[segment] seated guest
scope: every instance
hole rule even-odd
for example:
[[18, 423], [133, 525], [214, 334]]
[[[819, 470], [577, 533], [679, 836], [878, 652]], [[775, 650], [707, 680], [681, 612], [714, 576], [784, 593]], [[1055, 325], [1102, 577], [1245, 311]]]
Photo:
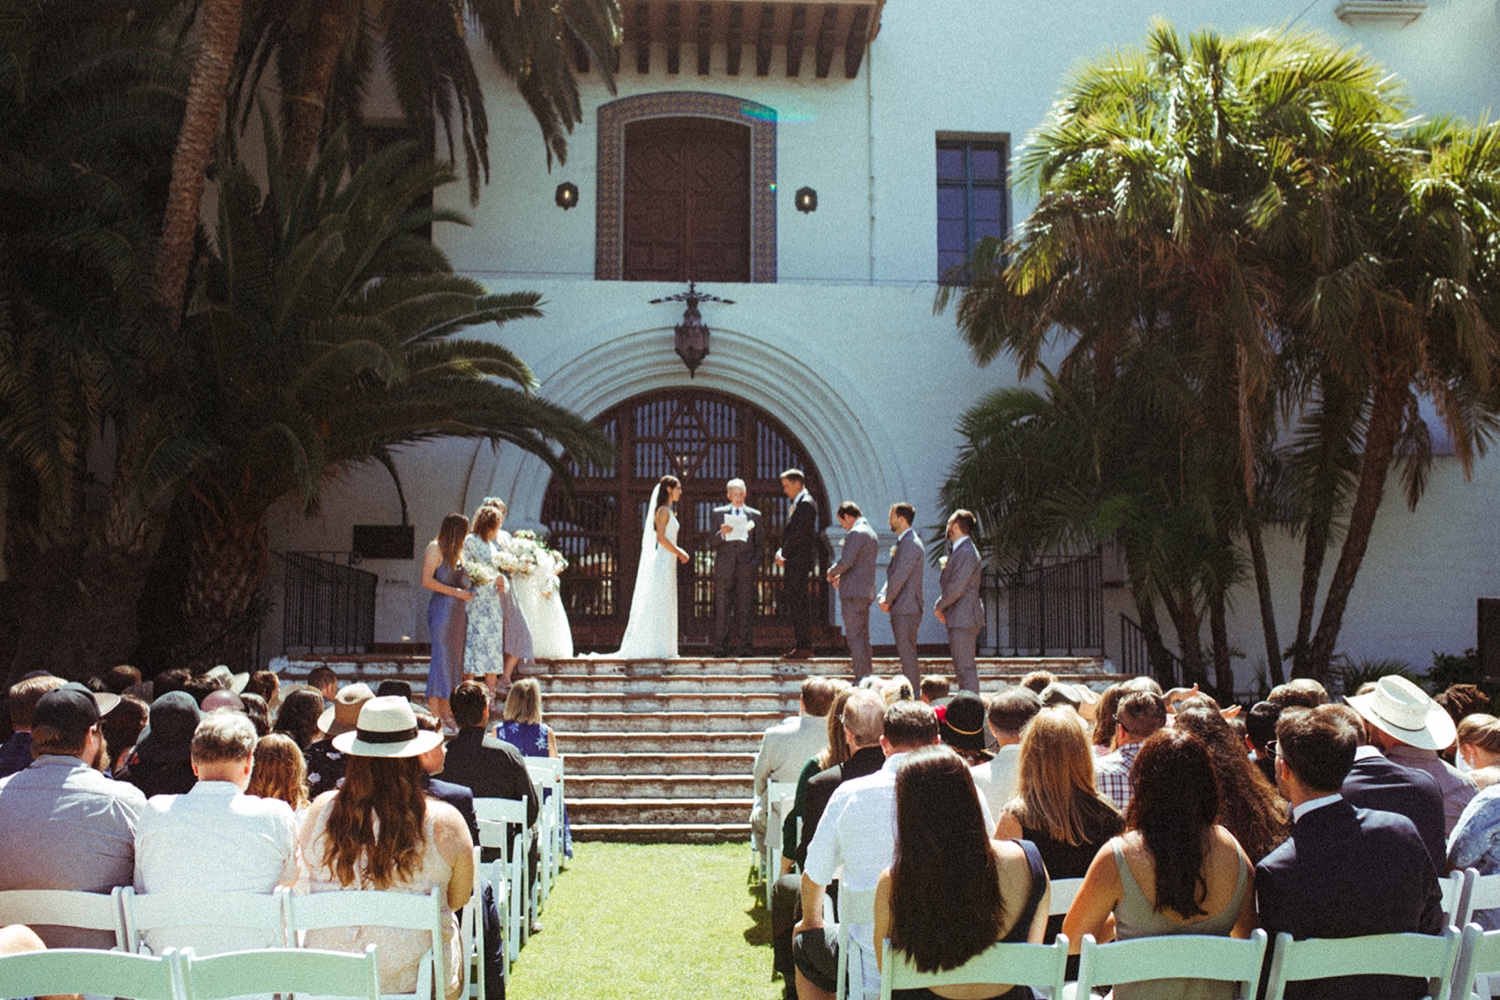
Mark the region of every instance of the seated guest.
[[1347, 703], [1363, 717], [1369, 740], [1387, 759], [1404, 766], [1424, 771], [1434, 779], [1443, 795], [1445, 834], [1451, 834], [1463, 809], [1478, 791], [1474, 782], [1439, 757], [1439, 752], [1453, 745], [1456, 738], [1456, 727], [1450, 716], [1414, 683], [1396, 674], [1380, 677], [1373, 692], [1348, 698]]
[[305, 765], [301, 751], [290, 737], [281, 733], [271, 733], [259, 738], [255, 748], [253, 770], [246, 790], [247, 794], [278, 800], [287, 803], [300, 823], [303, 813], [310, 803]]
[[258, 670], [251, 673], [244, 692], [257, 695], [263, 699], [270, 714], [274, 716], [280, 705], [280, 681], [278, 675], [272, 670]]
[[878, 678], [879, 684], [877, 689], [881, 692], [883, 698], [887, 705], [902, 700], [916, 700], [916, 694], [909, 679], [904, 676]]
[[827, 746], [826, 715], [839, 687], [838, 683], [826, 677], [813, 676], [803, 679], [799, 701], [799, 714], [771, 726], [763, 735], [753, 768], [754, 792], [755, 801], [750, 816], [752, 844], [758, 849], [765, 832], [767, 817], [766, 791], [769, 781], [788, 783], [797, 779], [806, 763]]
[[128, 689], [140, 684], [142, 680], [142, 675], [139, 669], [133, 666], [121, 664], [110, 668], [102, 677], [105, 690], [115, 694], [123, 695]]
[[[301, 849], [306, 871], [305, 891], [317, 893], [350, 889], [381, 889], [421, 895], [438, 888], [444, 917], [443, 938], [446, 1000], [455, 1000], [460, 991], [463, 958], [454, 914], [471, 898], [474, 876], [472, 842], [465, 822], [455, 809], [424, 794], [419, 756], [442, 742], [442, 734], [419, 730], [411, 703], [399, 698], [370, 698], [363, 703], [356, 730], [336, 736], [333, 744], [346, 761], [344, 782], [337, 790], [320, 795], [310, 808], [301, 832]], [[428, 932], [365, 926], [308, 931], [306, 947], [361, 952], [368, 943], [378, 944], [382, 990], [408, 993], [415, 988], [420, 960], [430, 945]]]
[[0, 748], [0, 779], [29, 767], [32, 761], [32, 714], [37, 703], [44, 694], [63, 686], [66, 682], [62, 678], [44, 674], [20, 680], [8, 690], [7, 707], [12, 726], [12, 734]]
[[1283, 708], [1269, 701], [1261, 701], [1254, 704], [1244, 716], [1246, 731], [1245, 739], [1247, 748], [1252, 755], [1255, 765], [1274, 787], [1275, 781], [1274, 753], [1270, 750], [1275, 738], [1275, 723]]
[[944, 706], [937, 709], [941, 742], [953, 748], [971, 767], [988, 763], [994, 756], [987, 750], [985, 737], [986, 711], [983, 699], [975, 692], [962, 690]]
[[[1168, 728], [1148, 738], [1135, 761], [1136, 788], [1126, 819], [1126, 834], [1112, 839], [1094, 860], [1062, 926], [1075, 953], [1087, 933], [1100, 941], [1183, 934], [1248, 937], [1256, 925], [1250, 861], [1228, 830], [1214, 822], [1219, 810], [1219, 790], [1207, 748], [1191, 733]], [[1233, 997], [1234, 984], [1192, 979], [1148, 980], [1115, 987], [1115, 1000], [1167, 1000]]]
[[1134, 784], [1133, 763], [1144, 741], [1166, 725], [1166, 703], [1161, 695], [1143, 691], [1130, 691], [1121, 697], [1115, 714], [1116, 718], [1115, 751], [1096, 760], [1096, 780], [1100, 792], [1109, 797], [1122, 812], [1127, 811], [1132, 797]]
[[[1093, 758], [1087, 738], [1066, 709], [1042, 709], [1027, 725], [1020, 745], [1017, 795], [998, 812], [994, 838], [1024, 840], [1036, 845], [1051, 879], [1083, 878], [1102, 847], [1123, 830], [1123, 819], [1111, 802], [1096, 791]], [[1063, 915], [1058, 914], [1048, 919], [1046, 941], [1050, 943], [1062, 928]]]
[[1434, 696], [1433, 701], [1444, 709], [1456, 725], [1466, 717], [1478, 713], [1486, 712], [1491, 706], [1491, 697], [1475, 684], [1469, 683], [1457, 683], [1448, 686], [1445, 690]]
[[[987, 724], [997, 745], [992, 760], [972, 766], [971, 772], [978, 791], [984, 797], [992, 815], [997, 816], [1016, 793], [1020, 761], [1020, 747], [1023, 731], [1041, 709], [1040, 698], [1028, 688], [1012, 685], [990, 696], [986, 711]], [[1091, 772], [1089, 784], [1092, 789], [1093, 781]]]
[[158, 674], [149, 682], [152, 688], [152, 700], [172, 691], [183, 691], [192, 677], [191, 672], [183, 667], [173, 667]]
[[920, 677], [919, 699], [926, 703], [934, 705], [944, 703], [944, 699], [950, 698], [951, 688], [949, 679], [945, 675], [930, 674]]
[[[279, 885], [291, 886], [297, 879], [296, 824], [292, 808], [282, 801], [247, 794], [257, 740], [252, 722], [242, 714], [222, 710], [204, 716], [191, 741], [191, 762], [198, 781], [186, 794], [150, 797], [137, 826], [134, 883], [137, 893], [208, 891], [270, 893]], [[167, 947], [190, 947], [199, 955], [274, 946], [281, 937], [276, 931], [197, 927], [186, 913], [183, 925], [146, 931], [145, 940], [153, 952], [160, 955]]]
[[340, 690], [318, 719], [318, 729], [323, 735], [308, 746], [303, 748], [312, 798], [339, 787], [344, 775], [345, 759], [334, 738], [354, 731], [363, 705], [375, 696], [367, 684], [355, 683]]
[[1459, 753], [1468, 768], [1468, 776], [1480, 790], [1490, 787], [1500, 781], [1500, 719], [1488, 714], [1474, 713], [1464, 717], [1457, 725], [1456, 737]]
[[116, 772], [116, 777], [135, 785], [147, 798], [161, 794], [180, 794], [189, 791], [197, 781], [191, 762], [191, 746], [193, 735], [202, 717], [198, 704], [188, 692], [174, 691], [158, 697], [150, 706], [148, 722], [130, 756]]
[[1043, 669], [1029, 672], [1023, 676], [1019, 685], [1031, 690], [1039, 696], [1050, 685], [1056, 683], [1058, 677], [1050, 671]]
[[[896, 847], [893, 864], [880, 875], [876, 893], [874, 941], [879, 964], [891, 959], [883, 953], [882, 941], [908, 954], [920, 972], [955, 969], [997, 942], [1041, 942], [1049, 908], [1048, 876], [1036, 847], [1026, 841], [992, 840], [965, 762], [944, 746], [909, 753], [895, 775]], [[1034, 995], [1028, 986], [986, 983], [980, 986], [937, 987], [932, 990], [903, 990], [891, 994], [895, 1000], [990, 997], [996, 1000], [1029, 1000]]]
[[255, 728], [258, 737], [270, 734], [270, 720], [268, 707], [265, 701], [258, 695], [247, 692], [238, 696], [242, 705], [241, 710], [251, 721]]
[[[1491, 784], [1479, 792], [1465, 808], [1455, 828], [1447, 849], [1446, 866], [1454, 870], [1474, 868], [1482, 875], [1500, 874], [1500, 784]], [[1500, 930], [1500, 908], [1474, 910], [1471, 918], [1486, 930]]]
[[121, 769], [131, 754], [149, 718], [149, 704], [138, 696], [121, 695], [118, 704], [101, 719], [101, 728], [107, 747], [112, 758], [108, 771], [113, 776]]
[[1096, 757], [1106, 756], [1115, 750], [1114, 740], [1117, 726], [1116, 717], [1119, 699], [1127, 692], [1123, 684], [1117, 683], [1109, 686], [1100, 694], [1095, 708], [1096, 716], [1091, 733], [1091, 750]]
[[1229, 830], [1254, 865], [1287, 838], [1289, 829], [1285, 803], [1273, 785], [1266, 781], [1257, 767], [1246, 757], [1244, 739], [1235, 733], [1218, 710], [1196, 706], [1180, 710], [1175, 717], [1174, 727], [1197, 735], [1207, 747], [1221, 792], [1217, 823]]
[[293, 740], [303, 752], [319, 738], [319, 720], [324, 711], [324, 704], [321, 694], [312, 688], [300, 688], [287, 693], [277, 714], [273, 731], [285, 734]]
[[[459, 731], [449, 740], [443, 775], [446, 780], [467, 787], [475, 797], [518, 800], [527, 798], [528, 823], [535, 825], [539, 811], [539, 796], [520, 751], [507, 741], [486, 735], [489, 707], [488, 689], [482, 684], [473, 680], [462, 682], [451, 694], [450, 705]], [[512, 693], [525, 682], [528, 678], [513, 685]]]
[[1361, 716], [1347, 705], [1336, 705], [1330, 710], [1343, 716], [1359, 735], [1361, 744], [1356, 748], [1354, 762], [1342, 784], [1341, 793], [1346, 802], [1355, 808], [1393, 812], [1406, 817], [1412, 821], [1428, 850], [1435, 875], [1446, 873], [1446, 841], [1443, 796], [1436, 782], [1427, 772], [1398, 764], [1388, 759], [1369, 743], [1367, 729]]
[[1266, 700], [1282, 708], [1295, 707], [1313, 708], [1330, 703], [1330, 699], [1327, 691], [1321, 683], [1310, 678], [1299, 678], [1276, 686], [1269, 693]]
[[200, 711], [204, 714], [222, 710], [227, 710], [243, 714], [245, 710], [242, 696], [228, 689], [221, 689], [207, 694], [200, 703]]
[[332, 703], [338, 692], [338, 681], [336, 673], [324, 663], [312, 669], [307, 676], [306, 683], [320, 694], [326, 703]]
[[505, 700], [502, 721], [496, 726], [496, 736], [516, 747], [525, 757], [559, 757], [553, 732], [542, 720], [540, 687], [535, 678], [524, 678], [515, 682]]
[[[65, 889], [108, 894], [115, 887], [131, 884], [134, 869], [136, 825], [147, 801], [136, 787], [106, 778], [89, 764], [99, 756], [102, 743], [99, 706], [94, 694], [75, 682], [47, 692], [37, 702], [31, 716], [34, 760], [31, 766], [0, 782], [0, 889]], [[114, 932], [42, 925], [33, 928], [50, 947], [111, 948], [116, 944]]]
[[[1355, 808], [1338, 792], [1354, 760], [1359, 732], [1339, 706], [1285, 710], [1277, 723], [1277, 782], [1293, 809], [1292, 836], [1256, 867], [1256, 890], [1260, 923], [1271, 937], [1286, 931], [1296, 939], [1350, 937], [1397, 932], [1440, 933], [1442, 926], [1441, 893], [1424, 844], [1411, 820], [1393, 813]], [[1287, 1000], [1339, 1000], [1374, 997], [1398, 1000], [1425, 995], [1427, 980], [1363, 976], [1291, 982], [1286, 989]]]
[[413, 689], [410, 682], [399, 679], [387, 679], [380, 682], [375, 692], [377, 697], [395, 696], [412, 700]]

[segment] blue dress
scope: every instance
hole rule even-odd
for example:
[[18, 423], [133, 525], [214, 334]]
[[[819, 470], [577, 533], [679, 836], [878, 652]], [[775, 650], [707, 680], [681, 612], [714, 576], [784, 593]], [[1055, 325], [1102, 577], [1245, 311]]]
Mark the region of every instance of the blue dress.
[[[516, 747], [523, 756], [544, 758], [549, 756], [549, 728], [543, 723], [524, 723], [517, 721], [503, 721], [496, 726], [495, 733], [496, 737]], [[564, 855], [569, 858], [573, 857], [571, 829], [569, 817], [565, 806], [564, 811]], [[551, 793], [549, 789], [544, 791], [544, 798]]]
[[[426, 689], [427, 697], [447, 699], [462, 678], [467, 624], [466, 604], [462, 599], [434, 591], [429, 601], [427, 616], [431, 650], [430, 666]], [[439, 583], [459, 589], [467, 589], [469, 585], [468, 575], [460, 568], [440, 564], [433, 575]]]

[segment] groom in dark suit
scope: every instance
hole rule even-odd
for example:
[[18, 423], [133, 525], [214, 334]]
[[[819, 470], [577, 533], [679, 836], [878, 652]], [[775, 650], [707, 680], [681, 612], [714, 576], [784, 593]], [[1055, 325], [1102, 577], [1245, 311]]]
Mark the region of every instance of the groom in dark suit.
[[[1339, 792], [1354, 760], [1360, 734], [1343, 706], [1326, 705], [1311, 709], [1287, 709], [1277, 721], [1277, 785], [1292, 807], [1291, 837], [1257, 864], [1255, 882], [1260, 923], [1272, 937], [1285, 930], [1298, 940], [1310, 938], [1343, 938], [1396, 932], [1441, 933], [1442, 923], [1440, 888], [1427, 849], [1411, 820], [1395, 813], [1355, 808]], [[1426, 992], [1427, 980], [1390, 976], [1353, 976], [1288, 982], [1286, 998], [1332, 1000], [1377, 997], [1389, 1000], [1420, 997]]]
[[737, 645], [737, 656], [746, 657], [752, 654], [753, 598], [755, 575], [761, 552], [761, 513], [745, 503], [747, 491], [744, 480], [736, 478], [728, 481], [726, 488], [729, 503], [714, 508], [711, 517], [711, 541], [716, 551], [714, 569], [715, 591], [715, 643], [717, 656], [729, 657], [732, 645]]
[[801, 470], [793, 468], [783, 472], [780, 477], [784, 493], [791, 502], [780, 548], [776, 555], [776, 563], [784, 569], [782, 600], [794, 632], [794, 647], [782, 658], [789, 659], [811, 659], [811, 602], [808, 586], [808, 579], [815, 566], [818, 549], [817, 511], [815, 502], [805, 487], [805, 477]]

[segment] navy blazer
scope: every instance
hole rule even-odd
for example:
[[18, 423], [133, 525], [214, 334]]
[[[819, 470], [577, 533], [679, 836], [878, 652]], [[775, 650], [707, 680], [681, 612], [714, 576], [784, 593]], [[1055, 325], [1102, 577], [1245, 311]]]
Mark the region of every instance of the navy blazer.
[[452, 782], [444, 781], [424, 775], [427, 794], [452, 806], [460, 813], [469, 829], [473, 844], [478, 846], [479, 836], [476, 815], [474, 809], [472, 791], [466, 787]]
[[1354, 807], [1398, 813], [1412, 820], [1432, 859], [1435, 874], [1440, 878], [1447, 872], [1444, 800], [1441, 790], [1434, 779], [1426, 772], [1398, 764], [1378, 754], [1358, 759], [1343, 783], [1342, 795]]
[[[1383, 933], [1414, 932], [1436, 934], [1442, 931], [1441, 894], [1426, 847], [1410, 819], [1393, 813], [1357, 808], [1343, 800], [1309, 812], [1293, 824], [1289, 838], [1256, 865], [1256, 892], [1260, 922], [1272, 939], [1280, 932], [1290, 932], [1294, 938], [1343, 938]], [[1412, 978], [1362, 976], [1288, 983], [1287, 1000], [1369, 1000], [1403, 1000], [1424, 995], [1427, 981]]]
[[783, 532], [780, 551], [787, 564], [787, 573], [805, 572], [814, 565], [819, 548], [817, 523], [818, 519], [816, 503], [809, 494], [803, 493], [792, 504]]
[[805, 863], [806, 853], [823, 812], [837, 787], [843, 782], [879, 771], [884, 766], [885, 754], [879, 745], [858, 749], [845, 763], [828, 768], [809, 779], [803, 815], [802, 835], [798, 843], [794, 857], [799, 866]]

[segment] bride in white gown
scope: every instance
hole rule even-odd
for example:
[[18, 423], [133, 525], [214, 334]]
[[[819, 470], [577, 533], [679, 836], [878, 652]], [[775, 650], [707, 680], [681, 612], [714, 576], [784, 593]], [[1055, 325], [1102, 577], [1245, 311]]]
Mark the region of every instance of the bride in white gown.
[[677, 565], [688, 561], [690, 555], [676, 544], [680, 525], [671, 505], [682, 495], [681, 481], [669, 474], [662, 477], [652, 492], [649, 508], [652, 513], [644, 526], [641, 557], [627, 625], [620, 651], [606, 655], [612, 658], [639, 659], [658, 659], [675, 658], [678, 653]]

